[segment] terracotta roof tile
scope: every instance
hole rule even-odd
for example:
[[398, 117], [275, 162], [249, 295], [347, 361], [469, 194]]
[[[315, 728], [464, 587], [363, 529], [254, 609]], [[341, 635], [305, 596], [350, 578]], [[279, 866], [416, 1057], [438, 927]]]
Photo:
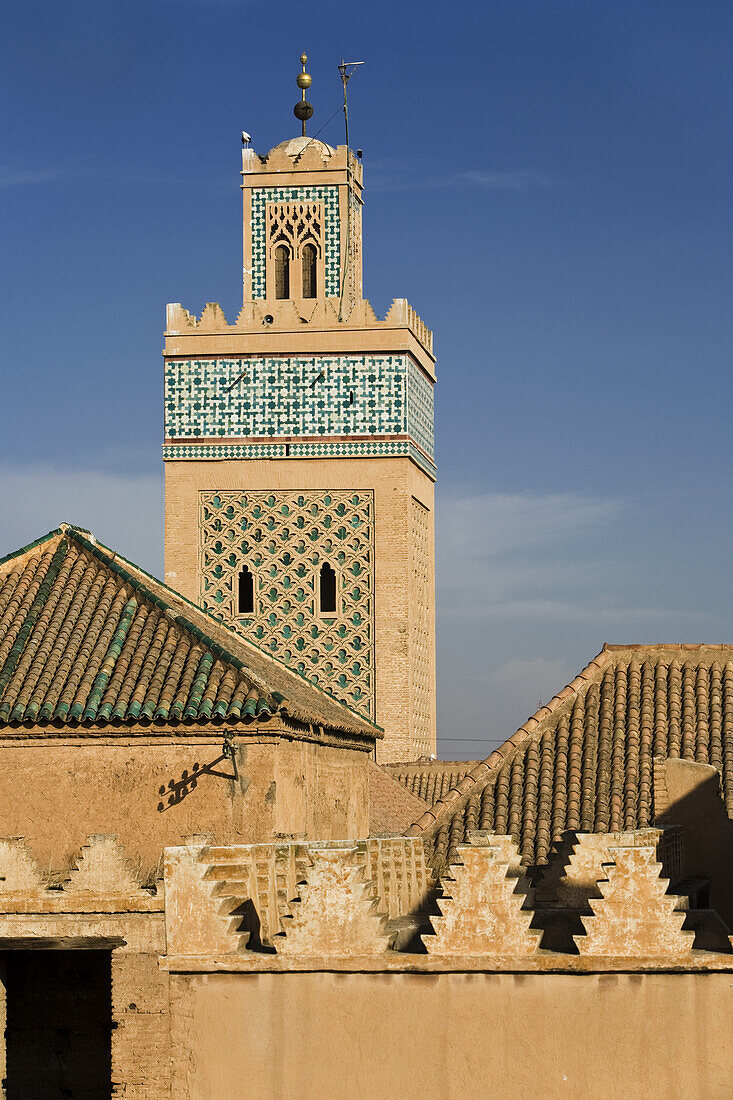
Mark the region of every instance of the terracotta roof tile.
[[389, 769], [369, 761], [370, 835], [401, 835], [420, 812], [425, 809], [426, 804], [409, 791], [391, 775]]
[[440, 869], [451, 856], [454, 845], [466, 842], [468, 832], [476, 827], [498, 833], [510, 833], [519, 845], [525, 865], [546, 863], [551, 846], [568, 829], [595, 832], [631, 830], [652, 826], [655, 816], [654, 758], [675, 757], [713, 765], [720, 772], [720, 793], [728, 813], [733, 817], [733, 645], [605, 647], [572, 683], [532, 717], [513, 737], [460, 780], [409, 829], [410, 835], [421, 833], [432, 848], [433, 863]]
[[393, 763], [381, 765], [387, 772], [405, 786], [411, 793], [430, 805], [434, 804], [446, 796], [477, 765], [477, 761], [434, 761], [427, 760], [411, 763]]
[[370, 745], [382, 732], [161, 583], [95, 541], [88, 533], [66, 525], [0, 562], [0, 727], [22, 728], [47, 723], [71, 725], [87, 729], [119, 724], [239, 721], [282, 712], [296, 721], [357, 735]]

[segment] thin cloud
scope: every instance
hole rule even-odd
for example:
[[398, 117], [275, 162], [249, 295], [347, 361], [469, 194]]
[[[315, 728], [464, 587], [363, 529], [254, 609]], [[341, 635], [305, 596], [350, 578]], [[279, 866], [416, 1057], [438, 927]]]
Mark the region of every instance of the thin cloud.
[[619, 516], [623, 506], [616, 500], [590, 497], [577, 494], [509, 494], [489, 493], [456, 498], [441, 495], [437, 512], [442, 552], [451, 555], [459, 554], [467, 558], [495, 557], [569, 538], [601, 527]]
[[459, 669], [453, 671], [450, 682], [450, 690], [463, 700], [491, 701], [490, 718], [485, 708], [474, 703], [477, 718], [469, 724], [456, 723], [456, 727], [442, 722], [438, 735], [439, 756], [448, 759], [458, 757], [482, 759], [519, 728], [519, 724], [532, 714], [571, 680], [576, 671], [567, 660], [542, 657], [512, 658], [489, 669], [478, 672]]
[[60, 470], [53, 467], [40, 465], [26, 468], [0, 467], [0, 557], [25, 545], [65, 522], [89, 529], [104, 543], [157, 576], [162, 574], [163, 485], [161, 476], [98, 473], [94, 471]]
[[61, 167], [33, 168], [5, 165], [0, 165], [0, 188], [8, 188], [34, 185], [57, 181], [64, 178], [68, 178], [72, 173], [67, 169]]
[[[579, 494], [488, 494], [464, 496], [439, 491], [436, 512], [437, 543], [438, 697], [441, 752], [447, 757], [482, 756], [513, 733], [539, 705], [561, 689], [607, 641], [634, 642], [705, 635], [715, 620], [709, 609], [677, 589], [671, 600], [668, 576], [652, 579], [648, 559], [633, 552], [647, 543], [651, 530], [642, 518], [649, 512], [634, 501]], [[652, 553], [658, 570], [662, 558]]]
[[696, 610], [630, 602], [626, 578], [609, 566], [603, 540], [614, 525], [623, 524], [626, 509], [621, 501], [573, 494], [485, 494], [458, 499], [440, 498], [436, 513], [438, 538], [437, 583], [440, 617], [444, 622], [480, 625], [495, 620], [503, 623], [554, 622], [559, 626], [592, 624], [611, 632], [631, 621], [653, 624], [682, 618], [693, 623], [706, 617]]
[[232, 180], [206, 175], [188, 175], [184, 172], [166, 173], [152, 167], [127, 168], [96, 163], [88, 165], [78, 164], [60, 165], [40, 168], [4, 165], [0, 165], [0, 188], [15, 188], [56, 182], [81, 183], [85, 186], [101, 185], [148, 186], [158, 187], [185, 186], [223, 192], [230, 188]]
[[517, 192], [531, 190], [549, 190], [557, 188], [560, 184], [559, 180], [546, 174], [530, 169], [508, 170], [471, 170], [443, 176], [432, 176], [428, 174], [414, 175], [412, 179], [406, 178], [414, 168], [398, 175], [380, 174], [377, 168], [370, 177], [370, 189], [380, 191], [421, 190], [451, 188], [463, 188], [503, 192]]
[[531, 170], [507, 171], [490, 171], [475, 170], [457, 174], [452, 182], [462, 182], [482, 189], [491, 190], [516, 191], [538, 188], [548, 189], [556, 186], [556, 181], [550, 176]]

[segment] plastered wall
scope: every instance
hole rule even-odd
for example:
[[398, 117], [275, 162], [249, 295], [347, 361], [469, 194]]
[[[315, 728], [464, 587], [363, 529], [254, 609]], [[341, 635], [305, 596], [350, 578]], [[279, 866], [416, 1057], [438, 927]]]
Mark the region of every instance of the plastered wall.
[[[146, 743], [142, 740], [40, 742], [34, 745], [0, 744], [0, 836], [24, 836], [33, 855], [42, 867], [64, 868], [72, 862], [91, 833], [115, 833], [129, 860], [141, 864], [144, 871], [153, 871], [159, 864], [163, 847], [178, 844], [191, 834], [210, 834], [214, 841], [247, 843], [272, 839], [277, 834], [337, 839], [368, 834], [368, 784], [365, 753], [299, 741], [236, 742], [236, 779], [231, 760], [221, 758], [221, 742], [214, 739], [181, 738], [181, 743]], [[195, 785], [183, 777], [198, 774]], [[212, 764], [211, 771], [201, 771], [202, 766]]]
[[577, 1100], [606, 1097], [680, 1097], [710, 1100], [731, 1096], [733, 1048], [728, 1031], [733, 1006], [733, 974], [614, 973], [604, 974], [351, 974], [316, 973], [171, 975], [174, 1056], [174, 1098], [231, 1097], [245, 1095], [320, 1100], [338, 1097], [461, 1100], [531, 1096]]

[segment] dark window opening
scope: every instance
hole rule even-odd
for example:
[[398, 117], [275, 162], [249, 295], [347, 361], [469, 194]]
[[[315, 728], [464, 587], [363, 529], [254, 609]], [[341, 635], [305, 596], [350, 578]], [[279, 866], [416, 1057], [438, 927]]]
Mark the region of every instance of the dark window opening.
[[76, 1100], [108, 1100], [111, 1095], [111, 953], [103, 950], [12, 950], [0, 956], [7, 996], [6, 1051], [7, 1064], [5, 1086], [8, 1100], [25, 1100], [30, 1097], [51, 1100], [72, 1097]]
[[350, 391], [349, 392], [349, 405], [353, 405], [354, 403], [354, 391], [352, 390]]
[[288, 299], [290, 294], [289, 279], [289, 253], [288, 248], [284, 245], [279, 245], [275, 250], [275, 295], [276, 299]]
[[332, 567], [327, 563], [323, 563], [320, 572], [320, 610], [322, 614], [334, 614], [336, 611], [336, 574]]
[[238, 581], [238, 614], [252, 614], [254, 611], [254, 578], [252, 573], [245, 564], [239, 572]]
[[312, 244], [306, 243], [302, 250], [302, 293], [304, 298], [317, 298], [317, 268], [316, 264], [317, 258], [316, 247]]

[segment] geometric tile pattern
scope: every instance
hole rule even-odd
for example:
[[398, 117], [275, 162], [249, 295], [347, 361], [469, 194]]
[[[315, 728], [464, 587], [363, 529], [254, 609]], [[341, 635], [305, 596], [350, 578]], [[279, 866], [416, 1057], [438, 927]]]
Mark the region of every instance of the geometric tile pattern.
[[433, 385], [419, 369], [413, 361], [409, 359], [407, 379], [407, 402], [408, 432], [415, 441], [429, 456], [434, 457], [434, 402]]
[[301, 437], [343, 436], [410, 435], [432, 459], [433, 453], [433, 386], [406, 355], [309, 356], [305, 357], [261, 357], [246, 359], [167, 360], [165, 371], [165, 434], [168, 439]]
[[265, 298], [266, 275], [266, 207], [268, 203], [289, 203], [322, 201], [324, 206], [325, 220], [325, 297], [338, 297], [340, 293], [340, 236], [338, 186], [321, 186], [317, 187], [257, 188], [252, 191], [251, 218], [252, 248], [252, 299], [259, 300]]
[[90, 537], [88, 533], [66, 525], [0, 561], [0, 727], [13, 726], [13, 736], [38, 736], [31, 728], [49, 723], [75, 728], [83, 738], [105, 728], [120, 735], [171, 736], [171, 724], [200, 723], [197, 736], [221, 738], [221, 721], [238, 724], [283, 710], [298, 720], [359, 730], [359, 719], [345, 715], [335, 701], [289, 673], [260, 652], [232, 637], [222, 648], [216, 624], [204, 612]]
[[361, 457], [410, 456], [429, 477], [435, 478], [436, 467], [408, 439], [394, 440], [339, 442], [248, 444], [168, 444], [163, 446], [163, 459], [176, 460], [276, 458]]
[[[374, 717], [374, 514], [373, 491], [228, 490], [199, 492], [199, 565], [201, 606], [226, 620], [237, 631], [290, 666], [366, 718]], [[327, 561], [336, 572], [337, 608], [335, 615], [322, 616], [317, 608], [320, 567]], [[237, 576], [245, 563], [254, 577], [254, 614], [239, 615], [237, 609]]]
[[204, 444], [184, 445], [176, 444], [163, 446], [163, 459], [171, 459], [251, 459], [282, 457], [286, 456], [286, 445], [282, 443], [274, 444]]

